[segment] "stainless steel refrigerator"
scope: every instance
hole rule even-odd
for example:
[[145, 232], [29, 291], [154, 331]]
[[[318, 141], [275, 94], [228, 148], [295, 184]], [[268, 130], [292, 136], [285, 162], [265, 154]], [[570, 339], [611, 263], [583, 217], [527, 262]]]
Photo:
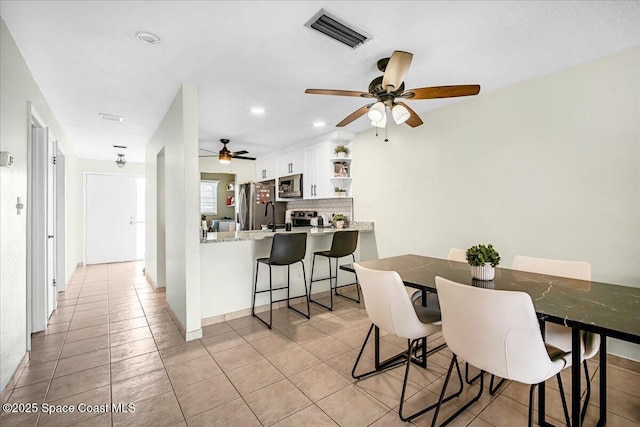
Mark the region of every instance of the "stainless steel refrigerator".
[[256, 183], [252, 182], [240, 185], [238, 193], [238, 199], [239, 203], [238, 212], [238, 222], [241, 230], [260, 230], [263, 225], [269, 225], [272, 221], [272, 208], [270, 205], [265, 216], [265, 207], [270, 200], [274, 203], [275, 211], [275, 220], [276, 226], [284, 227], [286, 208], [286, 202], [275, 202], [276, 191], [275, 184], [275, 180]]

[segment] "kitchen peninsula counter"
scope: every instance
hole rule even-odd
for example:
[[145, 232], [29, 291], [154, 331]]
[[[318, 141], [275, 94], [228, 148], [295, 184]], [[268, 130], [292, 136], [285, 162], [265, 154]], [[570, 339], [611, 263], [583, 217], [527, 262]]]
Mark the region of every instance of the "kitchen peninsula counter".
[[[295, 227], [292, 231], [278, 230], [274, 233], [269, 231], [242, 231], [209, 233], [207, 240], [200, 245], [200, 292], [202, 326], [243, 316], [250, 315], [256, 264], [256, 259], [269, 256], [274, 234], [306, 232], [308, 236], [304, 269], [308, 288], [310, 282], [313, 252], [330, 250], [333, 235], [336, 231], [359, 230], [358, 245], [354, 255], [357, 261], [378, 258], [374, 226], [373, 222], [353, 222], [349, 223], [348, 227], [343, 229], [329, 228]], [[302, 264], [298, 263], [290, 266], [291, 288], [291, 296], [303, 295], [305, 291]], [[273, 285], [278, 288], [286, 283], [287, 267], [273, 267]], [[315, 267], [314, 278], [328, 277], [328, 262], [326, 258], [318, 258]], [[262, 264], [258, 282], [258, 289], [269, 289], [269, 269]], [[256, 296], [256, 307], [262, 309], [268, 306], [268, 293]], [[339, 284], [353, 283], [354, 278], [352, 274], [341, 271], [339, 275]], [[313, 293], [329, 291], [328, 281], [314, 283]], [[274, 299], [280, 299], [287, 295], [284, 290], [274, 294]], [[340, 264], [353, 262], [351, 256], [340, 259]]]
[[294, 227], [291, 232], [283, 229], [279, 229], [274, 232], [263, 230], [237, 231], [221, 232], [209, 232], [206, 239], [200, 243], [216, 243], [225, 242], [248, 241], [254, 241], [268, 239], [272, 238], [274, 234], [285, 233], [297, 233], [304, 232], [311, 236], [315, 236], [331, 234], [340, 231], [353, 230], [357, 230], [362, 233], [368, 232], [372, 232], [374, 228], [373, 222], [350, 222], [348, 227], [341, 229], [330, 227]]

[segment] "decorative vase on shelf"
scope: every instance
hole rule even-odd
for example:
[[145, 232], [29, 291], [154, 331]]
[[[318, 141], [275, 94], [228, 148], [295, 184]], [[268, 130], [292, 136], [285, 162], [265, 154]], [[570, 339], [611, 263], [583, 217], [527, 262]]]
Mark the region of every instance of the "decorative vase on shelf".
[[341, 151], [342, 152], [338, 152], [337, 155], [338, 158], [346, 158], [346, 153]]
[[495, 269], [490, 263], [486, 263], [481, 266], [471, 266], [471, 273], [473, 278], [483, 281], [490, 281], [494, 279], [495, 275]]

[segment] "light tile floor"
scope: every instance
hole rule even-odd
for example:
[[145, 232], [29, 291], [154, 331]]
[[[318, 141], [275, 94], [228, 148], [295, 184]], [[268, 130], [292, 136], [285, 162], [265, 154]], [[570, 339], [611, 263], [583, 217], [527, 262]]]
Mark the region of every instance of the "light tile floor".
[[[287, 309], [276, 310], [273, 330], [269, 330], [251, 316], [205, 327], [202, 339], [185, 342], [165, 307], [165, 293], [155, 291], [143, 276], [141, 263], [121, 263], [78, 268], [66, 292], [60, 294], [59, 304], [46, 331], [33, 335], [31, 356], [7, 401], [15, 403], [45, 402], [49, 405], [74, 405], [75, 412], [1, 414], [0, 423], [3, 427], [36, 425], [45, 426], [87, 425], [93, 426], [301, 426], [384, 426], [403, 425], [397, 415], [403, 372], [403, 367], [357, 382], [351, 378], [351, 369], [370, 324], [363, 306], [342, 298], [337, 298], [334, 312], [312, 306], [312, 318], [308, 320]], [[612, 357], [608, 372], [608, 426], [640, 426], [640, 364]], [[451, 425], [492, 426], [526, 425], [528, 386], [508, 382], [495, 397], [487, 394]], [[412, 367], [407, 392], [406, 410], [411, 411], [437, 400], [452, 353], [445, 349], [429, 357], [428, 370]], [[547, 397], [548, 417], [557, 425], [562, 425], [562, 412], [555, 382], [549, 382]], [[594, 425], [598, 414], [598, 363], [589, 361], [595, 387], [585, 425]], [[382, 339], [382, 357], [403, 351], [405, 341], [385, 335]], [[441, 421], [477, 392], [476, 386], [466, 387], [462, 397], [444, 406]], [[100, 412], [107, 404], [133, 404], [135, 412]], [[373, 346], [367, 346], [362, 370], [372, 366]], [[430, 426], [431, 412], [414, 420], [413, 425]], [[565, 388], [570, 391], [570, 375], [564, 371]], [[92, 410], [80, 411], [80, 403]], [[434, 346], [443, 340], [435, 337]]]

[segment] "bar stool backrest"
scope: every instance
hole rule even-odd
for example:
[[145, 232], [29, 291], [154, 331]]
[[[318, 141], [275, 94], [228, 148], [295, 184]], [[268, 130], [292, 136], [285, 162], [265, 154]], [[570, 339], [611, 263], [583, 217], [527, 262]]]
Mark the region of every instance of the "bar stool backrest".
[[273, 242], [269, 259], [269, 263], [273, 265], [289, 265], [300, 261], [305, 258], [306, 253], [307, 233], [278, 233], [273, 236]]
[[356, 250], [358, 238], [358, 230], [350, 230], [346, 231], [335, 232], [333, 237], [332, 244], [330, 251], [330, 257], [342, 257], [350, 255]]

